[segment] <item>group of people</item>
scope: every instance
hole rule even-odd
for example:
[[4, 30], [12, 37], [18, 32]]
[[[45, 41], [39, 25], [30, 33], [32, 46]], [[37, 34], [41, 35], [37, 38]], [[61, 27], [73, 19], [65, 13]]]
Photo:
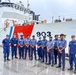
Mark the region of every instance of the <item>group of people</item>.
[[[39, 60], [41, 63], [45, 63], [46, 65], [50, 65], [50, 63], [52, 67], [56, 64], [58, 63], [58, 66], [55, 68], [61, 68], [62, 66], [62, 71], [66, 70], [65, 69], [65, 49], [67, 45], [67, 42], [64, 37], [64, 34], [61, 34], [59, 39], [57, 34], [56, 36], [55, 34], [55, 38], [54, 40], [52, 36], [50, 36], [48, 41], [46, 38], [46, 36], [42, 36], [44, 37], [42, 39], [40, 36], [38, 41], [36, 40], [34, 35], [32, 36], [32, 40], [28, 34], [26, 39], [24, 39], [22, 34], [20, 37], [20, 39], [16, 38], [16, 34], [15, 33], [11, 39], [9, 39], [9, 35], [6, 35], [6, 36], [5, 40], [4, 38], [2, 42], [3, 46], [4, 60], [5, 63], [7, 61], [5, 60], [10, 61], [9, 57], [10, 53], [10, 44], [11, 46], [11, 55], [13, 60], [15, 56], [16, 60], [17, 59], [19, 54], [19, 59], [24, 59], [24, 61], [27, 57], [27, 53], [28, 54], [29, 60], [33, 60], [34, 57], [35, 60]], [[75, 37], [73, 34], [71, 37], [72, 39], [69, 43], [69, 47], [68, 52], [69, 50], [68, 54], [69, 56], [69, 60], [70, 68], [67, 70], [73, 70], [73, 60], [75, 64], [75, 68], [74, 73], [76, 73], [76, 42]], [[57, 59], [58, 56], [58, 61]]]

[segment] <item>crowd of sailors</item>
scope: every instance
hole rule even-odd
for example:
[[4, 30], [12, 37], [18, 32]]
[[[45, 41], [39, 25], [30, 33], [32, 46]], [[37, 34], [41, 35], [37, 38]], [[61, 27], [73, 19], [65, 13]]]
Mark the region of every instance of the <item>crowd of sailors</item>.
[[[13, 61], [14, 57], [16, 59], [21, 59], [26, 60], [28, 56], [29, 58], [29, 59], [31, 62], [34, 58], [36, 61], [40, 61], [41, 63], [45, 63], [47, 65], [52, 65], [50, 66], [54, 67], [54, 65], [59, 65], [55, 68], [62, 68], [62, 71], [65, 71], [65, 49], [67, 45], [67, 42], [64, 37], [64, 34], [60, 34], [60, 39], [57, 34], [56, 36], [55, 34], [55, 36], [54, 40], [52, 36], [50, 36], [48, 41], [46, 38], [46, 36], [43, 36], [43, 38], [39, 37], [39, 38], [38, 42], [37, 39], [36, 39], [34, 34], [31, 39], [29, 35], [27, 35], [27, 38], [23, 38], [23, 35], [20, 36], [20, 39], [16, 38], [16, 34], [15, 33], [11, 39], [9, 39], [9, 35], [6, 35], [6, 39], [5, 37], [2, 42], [3, 46], [4, 60], [4, 62], [9, 61], [11, 60], [9, 59], [10, 53], [11, 50], [11, 57]], [[69, 60], [70, 68], [67, 70], [73, 70], [73, 60], [75, 65], [74, 72], [76, 75], [76, 42], [75, 35], [72, 35], [71, 38], [72, 39], [69, 43], [68, 48], [69, 46], [68, 50]], [[57, 58], [58, 56], [58, 60]]]

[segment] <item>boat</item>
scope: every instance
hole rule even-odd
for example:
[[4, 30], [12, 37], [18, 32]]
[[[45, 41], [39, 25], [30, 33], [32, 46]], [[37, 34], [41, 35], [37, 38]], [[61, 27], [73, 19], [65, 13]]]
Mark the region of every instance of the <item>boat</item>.
[[[35, 20], [33, 18], [34, 14], [33, 16], [31, 12], [30, 14], [31, 10], [29, 8], [28, 10], [30, 11], [27, 11], [27, 7], [26, 9], [23, 5], [21, 6], [17, 4], [8, 2], [1, 2], [0, 5], [0, 10], [2, 10], [0, 13], [0, 23], [1, 21], [0, 30], [0, 45], [2, 45], [2, 39], [5, 38], [6, 33], [7, 34], [9, 34], [10, 38], [14, 35], [12, 34], [16, 34], [19, 39], [20, 37], [20, 35], [23, 34], [25, 39], [27, 35], [30, 35], [31, 38], [33, 34], [34, 36], [35, 34], [36, 39], [38, 39], [40, 37], [46, 36], [47, 39], [49, 39], [49, 36], [53, 36], [54, 39], [54, 35], [58, 34], [59, 36], [61, 33], [65, 34], [65, 38], [67, 41], [67, 47], [65, 51], [67, 55], [68, 51], [68, 44], [71, 39], [71, 35], [75, 35], [76, 33], [76, 20], [61, 22], [57, 23], [53, 23], [39, 24], [32, 23], [32, 21], [34, 22]], [[28, 21], [28, 23], [27, 23], [24, 21]], [[25, 22], [24, 24], [21, 23]], [[26, 15], [28, 14], [29, 16]]]

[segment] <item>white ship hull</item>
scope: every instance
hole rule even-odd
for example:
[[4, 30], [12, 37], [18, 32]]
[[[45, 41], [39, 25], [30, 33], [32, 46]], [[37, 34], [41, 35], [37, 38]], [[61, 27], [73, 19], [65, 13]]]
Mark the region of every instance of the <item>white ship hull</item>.
[[67, 44], [66, 53], [68, 53], [68, 44], [71, 39], [71, 35], [75, 35], [76, 33], [76, 21], [72, 21], [70, 22], [54, 23], [52, 25], [51, 23], [47, 24], [41, 24], [35, 25], [21, 26], [12, 26], [7, 28], [6, 31], [2, 31], [0, 34], [1, 38], [0, 40], [0, 44], [1, 46], [1, 42], [4, 37], [5, 39], [5, 35], [8, 34], [10, 35], [10, 39], [12, 37], [15, 32], [17, 36], [19, 39], [19, 34], [23, 34], [25, 39], [26, 37], [26, 35], [29, 34], [31, 38], [32, 35], [35, 35], [37, 40], [41, 35], [41, 37], [45, 35], [47, 36], [47, 40], [48, 38], [49, 33], [47, 32], [50, 32], [51, 36], [55, 37], [53, 36], [57, 34], [60, 35], [62, 33], [66, 35], [65, 39], [67, 40]]

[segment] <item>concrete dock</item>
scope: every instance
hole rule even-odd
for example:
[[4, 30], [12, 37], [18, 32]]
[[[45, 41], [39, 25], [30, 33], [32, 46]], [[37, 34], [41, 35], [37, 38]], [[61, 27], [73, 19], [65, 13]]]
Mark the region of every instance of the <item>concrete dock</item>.
[[34, 61], [36, 60], [31, 61], [27, 59], [28, 60], [24, 60], [20, 59], [22, 60], [16, 59], [12, 60], [10, 56], [11, 61], [4, 62], [3, 59], [3, 50], [0, 46], [0, 75], [76, 75], [72, 72], [74, 71], [68, 71], [67, 68], [69, 68], [69, 63], [67, 59], [66, 62], [66, 68], [64, 72], [63, 72], [61, 68], [59, 69], [56, 68], [57, 65], [56, 65], [53, 67], [50, 66], [52, 65], [46, 65], [43, 63], [38, 62], [40, 61]]

